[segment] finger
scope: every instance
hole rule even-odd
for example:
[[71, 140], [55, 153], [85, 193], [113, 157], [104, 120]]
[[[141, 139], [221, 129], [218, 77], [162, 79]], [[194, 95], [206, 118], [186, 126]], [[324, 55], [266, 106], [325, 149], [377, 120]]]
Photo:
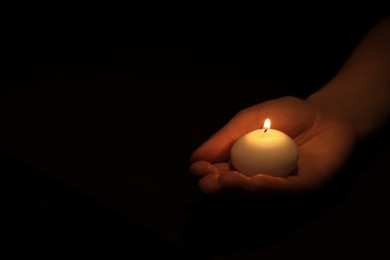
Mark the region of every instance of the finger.
[[219, 174], [220, 174], [233, 170], [233, 168], [230, 162], [229, 163], [225, 162], [221, 163], [217, 163], [213, 164], [213, 165]]
[[286, 177], [276, 177], [264, 174], [259, 174], [252, 177], [250, 183], [251, 188], [250, 189], [256, 192], [264, 194], [273, 195], [279, 197], [297, 197], [303, 195], [307, 195], [311, 193], [317, 189], [317, 185], [318, 181], [313, 178], [313, 174], [301, 176], [302, 175], [294, 175]]
[[199, 177], [201, 177], [210, 174], [215, 174], [217, 173], [217, 169], [210, 163], [206, 161], [198, 161], [191, 164], [189, 169], [190, 173], [191, 173]]
[[301, 194], [300, 190], [296, 184], [290, 183], [285, 178], [269, 176], [270, 175], [263, 175], [259, 174], [251, 177], [246, 176], [236, 171], [231, 171], [220, 175], [219, 179], [222, 189], [229, 191], [234, 191], [240, 194], [260, 195], [260, 197], [274, 197], [276, 194], [278, 197], [289, 196], [292, 194]]
[[262, 174], [259, 174], [252, 176], [250, 184], [252, 190], [257, 191], [267, 191], [282, 192], [286, 192], [291, 186], [289, 187], [288, 181], [286, 178], [280, 177], [275, 177], [268, 175]]
[[201, 191], [207, 194], [213, 194], [217, 193], [221, 191], [221, 186], [218, 180], [219, 176], [218, 174], [214, 173], [213, 174], [209, 174], [205, 176], [199, 181], [198, 185]]
[[239, 190], [244, 191], [249, 189], [250, 187], [250, 178], [236, 171], [230, 171], [220, 174], [219, 182], [221, 185], [223, 189], [234, 190]]

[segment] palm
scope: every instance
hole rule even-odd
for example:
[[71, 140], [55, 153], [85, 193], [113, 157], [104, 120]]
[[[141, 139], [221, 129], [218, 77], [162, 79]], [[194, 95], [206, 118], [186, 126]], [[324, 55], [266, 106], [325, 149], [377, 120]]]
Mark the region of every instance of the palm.
[[[269, 101], [246, 109], [237, 114], [231, 121], [194, 152], [192, 156], [193, 163], [190, 168], [191, 172], [200, 176], [199, 188], [207, 193], [223, 192], [224, 190], [254, 193], [293, 194], [303, 194], [317, 189], [326, 183], [340, 168], [346, 161], [353, 147], [355, 139], [352, 127], [342, 119], [318, 110], [304, 101], [296, 98], [288, 97]], [[245, 176], [233, 169], [229, 161], [230, 150], [235, 140], [248, 132], [261, 127], [266, 117], [271, 118], [273, 128], [283, 131], [295, 140], [299, 147], [300, 153], [297, 170], [292, 175], [283, 178], [260, 174], [252, 177]]]

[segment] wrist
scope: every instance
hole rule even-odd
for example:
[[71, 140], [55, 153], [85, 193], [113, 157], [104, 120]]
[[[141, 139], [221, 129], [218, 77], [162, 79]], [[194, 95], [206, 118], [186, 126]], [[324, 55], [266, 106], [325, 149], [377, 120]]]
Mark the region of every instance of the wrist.
[[363, 138], [365, 134], [364, 134], [359, 127], [359, 122], [350, 111], [351, 111], [349, 107], [347, 102], [340, 97], [325, 93], [320, 92], [316, 92], [309, 96], [305, 101], [314, 107], [323, 114], [330, 119], [339, 121], [348, 126], [352, 130], [354, 135], [359, 139]]

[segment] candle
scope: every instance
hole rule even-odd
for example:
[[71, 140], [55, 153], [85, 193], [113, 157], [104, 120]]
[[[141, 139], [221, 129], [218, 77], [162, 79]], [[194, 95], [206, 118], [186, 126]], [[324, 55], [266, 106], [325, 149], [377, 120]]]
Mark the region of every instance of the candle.
[[286, 176], [292, 172], [296, 166], [299, 156], [299, 152], [297, 144], [286, 134], [278, 130], [270, 128], [270, 120], [266, 118], [263, 129], [258, 129], [248, 133], [239, 138], [234, 144], [231, 150], [231, 161], [235, 169], [248, 176], [252, 176], [256, 174], [266, 174], [281, 177]]

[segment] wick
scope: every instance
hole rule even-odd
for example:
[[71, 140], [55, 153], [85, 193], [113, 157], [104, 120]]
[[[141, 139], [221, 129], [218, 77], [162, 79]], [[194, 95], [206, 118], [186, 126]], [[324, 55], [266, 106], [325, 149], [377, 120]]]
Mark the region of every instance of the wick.
[[264, 131], [264, 133], [266, 133], [268, 129], [267, 127]]

